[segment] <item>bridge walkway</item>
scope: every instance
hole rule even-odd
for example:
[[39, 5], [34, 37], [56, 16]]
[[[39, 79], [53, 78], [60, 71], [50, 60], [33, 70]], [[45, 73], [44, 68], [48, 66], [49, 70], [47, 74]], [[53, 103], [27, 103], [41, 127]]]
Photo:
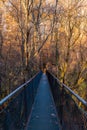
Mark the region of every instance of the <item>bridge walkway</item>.
[[60, 130], [60, 125], [56, 110], [56, 109], [53, 98], [51, 92], [49, 83], [46, 75], [44, 74], [43, 74], [41, 79], [40, 82], [37, 92], [37, 93], [34, 103], [30, 117], [29, 117], [27, 125], [26, 130]]

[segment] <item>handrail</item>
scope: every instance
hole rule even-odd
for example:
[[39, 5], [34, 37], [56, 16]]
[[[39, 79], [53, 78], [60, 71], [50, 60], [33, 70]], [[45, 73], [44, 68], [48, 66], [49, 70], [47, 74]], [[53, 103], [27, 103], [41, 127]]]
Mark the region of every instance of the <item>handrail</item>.
[[56, 78], [56, 80], [60, 85], [61, 86], [62, 86], [67, 90], [79, 100], [83, 105], [87, 107], [87, 101], [86, 101], [73, 91], [66, 85], [63, 83], [58, 80], [60, 79], [57, 79], [57, 77], [53, 75], [53, 74], [49, 72], [54, 78], [55, 80]]
[[62, 83], [65, 88], [73, 95], [84, 105], [87, 107], [87, 101], [86, 101], [73, 91], [67, 86], [66, 85]]
[[0, 106], [4, 104], [7, 100], [11, 98], [17, 93], [20, 91], [29, 83], [40, 73], [38, 72], [37, 74], [33, 76], [30, 80], [26, 81], [25, 83], [21, 85], [16, 89], [8, 95], [1, 100], [0, 101]]

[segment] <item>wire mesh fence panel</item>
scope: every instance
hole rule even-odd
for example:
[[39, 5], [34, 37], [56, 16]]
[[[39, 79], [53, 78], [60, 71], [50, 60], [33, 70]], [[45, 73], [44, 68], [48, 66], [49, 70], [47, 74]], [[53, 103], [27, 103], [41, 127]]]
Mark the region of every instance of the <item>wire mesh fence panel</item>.
[[34, 100], [37, 90], [38, 86], [42, 73], [41, 71], [35, 78], [31, 80], [32, 81], [28, 83], [28, 85], [23, 88], [10, 102], [7, 107], [0, 112], [0, 130], [24, 130], [25, 127], [28, 119], [31, 112], [32, 106], [34, 102]]
[[55, 103], [57, 110], [60, 120], [60, 122], [62, 126], [62, 130], [87, 130], [87, 112], [80, 108], [73, 99], [71, 95], [68, 91], [63, 88], [65, 87], [61, 87], [60, 83], [58, 83], [58, 81], [49, 73], [47, 73], [51, 88], [51, 89]]

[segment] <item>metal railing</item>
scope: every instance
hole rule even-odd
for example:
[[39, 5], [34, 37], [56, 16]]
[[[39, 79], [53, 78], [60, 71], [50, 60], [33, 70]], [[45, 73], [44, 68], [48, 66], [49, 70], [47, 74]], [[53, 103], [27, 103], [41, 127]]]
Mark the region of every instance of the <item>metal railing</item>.
[[64, 83], [60, 82], [60, 80], [50, 72], [49, 73], [55, 78], [53, 79], [57, 79], [56, 80], [60, 85], [61, 86], [65, 88], [67, 90], [75, 97], [86, 107], [87, 107], [87, 101], [86, 101], [73, 91], [66, 85]]
[[21, 85], [16, 89], [8, 95], [1, 100], [0, 101], [0, 106], [4, 104], [4, 103], [10, 99], [19, 92], [23, 90], [25, 86], [26, 86], [40, 73], [38, 72], [37, 74], [33, 76], [30, 80], [26, 81], [25, 83]]
[[[60, 121], [62, 128], [62, 130], [87, 130], [87, 114], [86, 110], [87, 106], [87, 102], [83, 99], [77, 94], [71, 90], [68, 86], [63, 83], [62, 83], [51, 73], [47, 72], [48, 79], [50, 84], [51, 90], [53, 96], [57, 111]], [[81, 102], [83, 105], [81, 107], [76, 103]], [[78, 102], [73, 98], [75, 97], [78, 101]]]
[[33, 103], [34, 103], [35, 98], [39, 84], [41, 77], [42, 73], [41, 71], [38, 73], [29, 80], [23, 84], [21, 85], [16, 89], [0, 101], [0, 108], [1, 106], [0, 115], [0, 130], [24, 130], [25, 127], [28, 119], [30, 115]]

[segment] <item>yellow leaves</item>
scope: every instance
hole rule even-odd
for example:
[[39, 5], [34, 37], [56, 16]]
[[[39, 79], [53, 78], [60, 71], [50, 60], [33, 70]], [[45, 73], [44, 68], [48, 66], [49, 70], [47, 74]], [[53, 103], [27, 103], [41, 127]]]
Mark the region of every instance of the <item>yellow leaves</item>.
[[61, 69], [62, 70], [61, 75], [62, 79], [63, 78], [66, 72], [67, 68], [67, 63], [64, 63]]
[[[77, 91], [80, 96], [84, 99], [86, 99], [86, 95], [87, 93], [86, 92], [87, 86], [83, 79], [81, 79], [83, 80], [81, 84], [79, 84]], [[78, 105], [81, 106], [81, 104]], [[81, 80], [80, 80], [80, 81], [81, 81]]]
[[65, 73], [64, 72], [63, 70], [61, 73], [61, 78], [63, 78]]
[[67, 63], [64, 63], [63, 68], [64, 72], [66, 72], [67, 68]]
[[47, 16], [46, 12], [43, 12], [42, 17], [43, 18], [45, 18]]
[[39, 4], [41, 2], [39, 0], [35, 0], [34, 2], [35, 4]]
[[66, 31], [65, 30], [65, 28], [64, 27], [60, 27], [59, 31], [62, 32]]
[[87, 62], [83, 64], [83, 72], [87, 67]]
[[78, 85], [80, 85], [84, 82], [84, 78], [81, 77], [78, 81]]

